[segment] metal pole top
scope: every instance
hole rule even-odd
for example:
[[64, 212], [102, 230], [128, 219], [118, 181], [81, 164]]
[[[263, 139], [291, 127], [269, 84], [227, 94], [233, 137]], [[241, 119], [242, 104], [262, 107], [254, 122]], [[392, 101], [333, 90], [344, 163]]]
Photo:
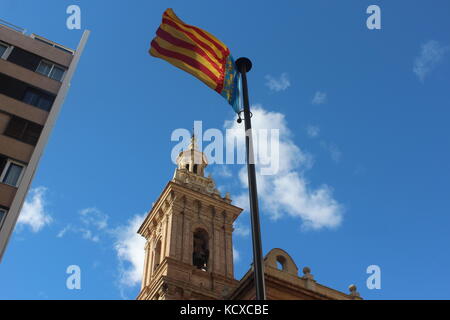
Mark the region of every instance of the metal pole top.
[[249, 72], [252, 68], [252, 64], [251, 60], [245, 57], [241, 57], [235, 61], [235, 63], [238, 69], [241, 73], [244, 72]]

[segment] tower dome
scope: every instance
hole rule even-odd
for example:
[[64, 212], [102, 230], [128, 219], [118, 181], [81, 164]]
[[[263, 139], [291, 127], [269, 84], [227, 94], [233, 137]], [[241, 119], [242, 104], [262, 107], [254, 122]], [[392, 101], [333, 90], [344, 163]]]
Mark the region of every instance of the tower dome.
[[177, 158], [176, 162], [177, 162], [178, 169], [185, 169], [190, 172], [204, 177], [204, 170], [208, 164], [207, 159], [204, 153], [200, 151], [198, 147], [197, 142], [195, 135], [192, 135], [191, 142], [187, 150], [181, 152]]

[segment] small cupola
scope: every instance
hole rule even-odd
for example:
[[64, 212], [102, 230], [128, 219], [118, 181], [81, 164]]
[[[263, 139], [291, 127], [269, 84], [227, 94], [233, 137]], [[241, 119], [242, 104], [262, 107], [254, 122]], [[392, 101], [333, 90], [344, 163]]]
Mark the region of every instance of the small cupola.
[[204, 170], [208, 164], [207, 159], [203, 152], [199, 151], [195, 135], [192, 135], [191, 142], [187, 150], [181, 152], [177, 158], [177, 165], [179, 170], [186, 170], [197, 175], [204, 176]]

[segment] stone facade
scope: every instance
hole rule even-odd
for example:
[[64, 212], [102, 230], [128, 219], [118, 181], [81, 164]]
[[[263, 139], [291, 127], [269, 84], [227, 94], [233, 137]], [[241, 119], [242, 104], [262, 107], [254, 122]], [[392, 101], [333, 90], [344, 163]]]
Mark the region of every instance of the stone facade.
[[[288, 253], [281, 249], [276, 248], [271, 250], [266, 256], [264, 260], [265, 268], [265, 275], [266, 295], [268, 300], [360, 300], [361, 298], [356, 290], [356, 286], [352, 285], [349, 287], [350, 293], [346, 294], [318, 283], [317, 282], [308, 267], [303, 268], [303, 276], [298, 276], [298, 269], [295, 263]], [[252, 269], [250, 269], [239, 282], [239, 286], [231, 293], [228, 299], [233, 300], [255, 300], [255, 292], [252, 275]]]
[[[208, 164], [205, 155], [199, 151], [194, 136], [188, 150], [181, 152], [177, 160], [177, 166], [173, 179], [169, 182], [152, 208], [138, 231], [147, 240], [145, 248], [145, 263], [141, 291], [136, 299], [143, 300], [247, 300], [255, 298], [254, 288], [251, 269], [239, 282], [234, 277], [232, 233], [234, 222], [243, 210], [233, 205], [228, 193], [222, 198], [212, 178], [204, 176], [205, 169]], [[266, 287], [268, 299], [360, 299], [355, 287], [351, 286], [351, 294], [346, 294], [319, 284], [315, 281], [308, 268], [304, 268], [302, 277], [298, 277], [298, 269], [291, 257], [282, 249], [273, 249], [265, 258], [265, 269]]]

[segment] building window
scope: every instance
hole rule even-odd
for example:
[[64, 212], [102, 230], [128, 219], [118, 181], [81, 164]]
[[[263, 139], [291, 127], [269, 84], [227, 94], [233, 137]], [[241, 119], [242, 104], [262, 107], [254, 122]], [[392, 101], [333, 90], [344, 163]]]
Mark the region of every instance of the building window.
[[52, 68], [52, 64], [43, 60], [42, 60], [39, 65], [36, 71], [37, 72], [43, 75], [48, 76], [49, 76], [50, 73]]
[[193, 265], [199, 269], [204, 271], [208, 271], [209, 249], [209, 236], [207, 232], [203, 229], [198, 229], [194, 232], [193, 239]]
[[37, 88], [35, 88], [24, 82], [16, 79], [12, 77], [6, 75], [0, 72], [0, 93], [14, 99], [33, 105], [46, 111], [50, 110], [56, 97], [53, 95]]
[[24, 171], [24, 165], [18, 163], [10, 160], [7, 163], [1, 176], [1, 182], [8, 185], [15, 187], [17, 187], [19, 184]]
[[18, 47], [13, 47], [15, 48], [10, 48], [12, 49], [10, 53], [7, 57], [8, 58], [4, 57], [6, 59], [10, 62], [15, 64], [32, 71], [34, 72], [42, 59], [42, 57], [22, 49]]
[[156, 245], [155, 248], [153, 264], [153, 271], [155, 271], [159, 266], [161, 262], [161, 240], [159, 240]]
[[38, 91], [34, 89], [27, 89], [24, 96], [23, 101], [24, 102], [31, 105], [35, 106], [48, 112], [51, 108], [53, 103], [53, 99], [49, 96]]
[[37, 143], [43, 128], [42, 126], [37, 124], [18, 117], [12, 117], [9, 122], [4, 134], [5, 135], [31, 145], [35, 146]]
[[43, 75], [58, 81], [62, 81], [65, 71], [65, 69], [50, 62], [43, 60], [42, 60], [36, 70], [36, 72], [37, 72]]
[[5, 44], [0, 42], [0, 58], [3, 58], [6, 53], [9, 46]]
[[4, 220], [5, 220], [7, 212], [5, 209], [1, 208], [0, 209], [0, 230], [1, 228]]

